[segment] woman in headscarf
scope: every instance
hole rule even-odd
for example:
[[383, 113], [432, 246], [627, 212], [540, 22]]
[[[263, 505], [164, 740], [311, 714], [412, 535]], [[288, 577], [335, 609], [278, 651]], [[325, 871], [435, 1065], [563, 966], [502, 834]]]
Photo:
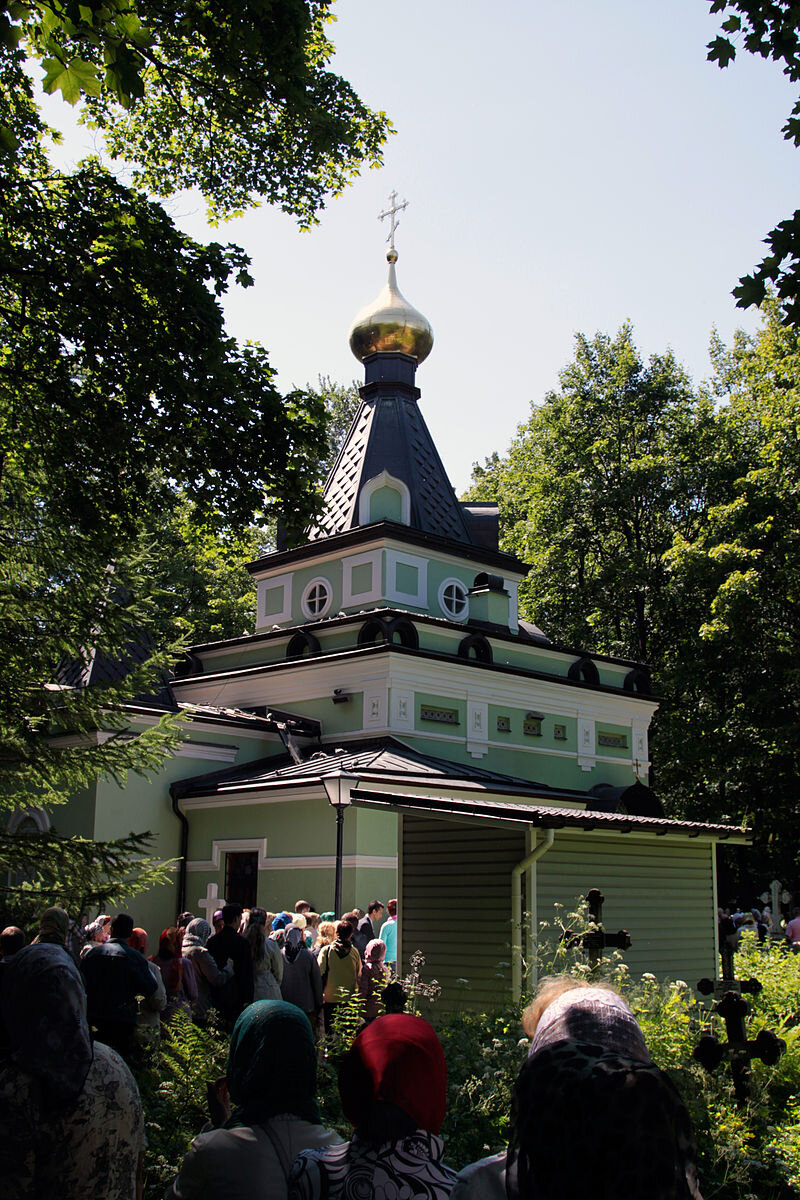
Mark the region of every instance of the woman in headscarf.
[[66, 948], [69, 931], [69, 917], [66, 911], [58, 906], [47, 908], [42, 914], [39, 921], [39, 930], [32, 944], [53, 944]]
[[339, 1147], [301, 1152], [291, 1174], [289, 1200], [359, 1200], [363, 1197], [396, 1197], [441, 1200], [451, 1193], [457, 1174], [443, 1163], [443, 1144], [438, 1135], [446, 1110], [446, 1070], [443, 1050], [432, 1027], [419, 1017], [400, 1014], [380, 1017], [359, 1033], [339, 1070], [339, 1089], [345, 1114], [354, 1127], [352, 1141]]
[[[146, 1047], [152, 1047], [159, 1041], [161, 1030], [161, 1016], [167, 1004], [166, 989], [160, 969], [155, 962], [147, 959], [147, 965], [156, 985], [156, 991], [147, 997], [141, 996], [138, 1000], [137, 1023], [137, 1036], [140, 1043]], [[143, 928], [135, 927], [128, 939], [128, 945], [147, 958], [148, 934]]]
[[561, 977], [545, 981], [523, 1017], [523, 1026], [532, 1038], [528, 1057], [515, 1084], [509, 1145], [507, 1151], [463, 1169], [453, 1195], [455, 1200], [598, 1200], [701, 1200], [696, 1173], [696, 1150], [689, 1116], [669, 1078], [652, 1063], [639, 1025], [625, 1001], [612, 990]]
[[161, 932], [158, 953], [149, 960], [158, 966], [162, 975], [167, 995], [167, 1003], [161, 1016], [161, 1021], [167, 1025], [179, 1008], [190, 1015], [192, 1003], [197, 999], [197, 987], [194, 970], [190, 961], [181, 956], [180, 936], [176, 927], [169, 927]]
[[111, 916], [102, 914], [85, 927], [84, 934], [86, 940], [80, 951], [80, 957], [83, 958], [95, 944], [103, 944], [109, 940], [110, 936]]
[[265, 930], [267, 913], [264, 909], [253, 908], [250, 913], [245, 936], [250, 948], [253, 963], [254, 993], [254, 1000], [282, 999], [281, 986], [284, 969], [284, 960], [279, 946], [273, 938], [267, 938]]
[[194, 974], [197, 992], [192, 1008], [195, 1020], [202, 1025], [207, 1023], [210, 1012], [214, 1005], [213, 989], [223, 987], [233, 975], [233, 960], [228, 959], [224, 968], [219, 968], [213, 957], [206, 948], [206, 944], [211, 934], [211, 927], [204, 918], [193, 918], [184, 931], [182, 946], [183, 958], [190, 963]]
[[392, 975], [384, 963], [386, 951], [386, 944], [379, 939], [372, 939], [366, 946], [364, 961], [359, 979], [358, 993], [364, 1001], [363, 1020], [369, 1022], [375, 1019], [381, 1011], [381, 993], [390, 981]]
[[342, 1139], [322, 1126], [316, 1100], [317, 1055], [308, 1019], [294, 1005], [269, 1000], [252, 1003], [238, 1017], [232, 1033], [227, 1072], [227, 1091], [234, 1106], [223, 1126], [200, 1134], [190, 1146], [169, 1196], [181, 1200], [286, 1200], [288, 1175], [293, 1161], [301, 1149], [336, 1146]]
[[356, 948], [352, 945], [353, 925], [346, 921], [339, 921], [336, 926], [336, 938], [332, 945], [324, 946], [320, 952], [318, 962], [323, 984], [323, 1015], [325, 1034], [331, 1033], [337, 1006], [356, 991], [361, 970], [361, 958]]
[[141, 1183], [141, 1168], [145, 1142], [141, 1103], [135, 1081], [121, 1058], [108, 1045], [92, 1044], [86, 1016], [86, 994], [78, 968], [63, 948], [42, 943], [22, 948], [5, 967], [0, 1006], [10, 1045], [0, 1060], [0, 1189], [4, 1200], [51, 1196], [72, 1200], [134, 1200]]
[[313, 1030], [317, 1031], [322, 1004], [322, 979], [317, 961], [305, 945], [304, 932], [299, 926], [293, 925], [286, 932], [286, 943], [283, 950], [284, 968], [281, 989], [283, 999], [287, 1002], [295, 1005], [305, 1013], [308, 1018]]

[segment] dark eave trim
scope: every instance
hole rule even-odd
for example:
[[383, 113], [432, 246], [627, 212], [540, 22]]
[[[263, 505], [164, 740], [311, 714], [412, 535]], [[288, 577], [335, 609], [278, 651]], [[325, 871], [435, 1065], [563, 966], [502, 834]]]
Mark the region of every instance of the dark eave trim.
[[649, 665], [596, 652], [589, 652], [523, 634], [514, 633], [506, 627], [500, 626], [487, 627], [477, 622], [456, 622], [424, 612], [386, 607], [377, 607], [366, 610], [283, 628], [266, 630], [216, 642], [195, 645], [189, 648], [189, 653], [198, 654], [209, 651], [256, 645], [263, 641], [289, 639], [297, 632], [321, 633], [349, 625], [359, 625], [371, 617], [387, 618], [406, 617], [414, 623], [430, 625], [464, 634], [471, 630], [482, 633], [485, 637], [522, 647], [534, 648], [563, 655], [572, 659], [589, 658], [593, 661], [633, 669], [649, 670]]
[[420, 797], [371, 791], [357, 787], [352, 793], [352, 802], [358, 806], [393, 809], [399, 812], [406, 811], [426, 812], [443, 816], [482, 818], [546, 828], [581, 828], [587, 831], [645, 832], [660, 835], [671, 833], [691, 838], [702, 836], [747, 843], [752, 840], [752, 830], [724, 825], [675, 820], [668, 818], [640, 817], [623, 814], [613, 814], [532, 806], [526, 811], [518, 805], [508, 805], [489, 801], [480, 803], [449, 798]]
[[468, 559], [482, 564], [489, 564], [523, 576], [527, 574], [530, 566], [511, 554], [447, 538], [391, 521], [380, 521], [326, 537], [286, 551], [278, 551], [247, 564], [247, 569], [252, 575], [267, 569], [316, 558], [370, 542], [390, 539]]
[[[238, 668], [222, 672], [189, 676], [173, 681], [173, 688], [179, 692], [184, 688], [193, 684], [256, 676], [290, 668], [294, 670], [319, 666], [324, 663], [340, 663], [351, 659], [387, 653], [395, 653], [491, 673], [505, 674], [527, 679], [534, 679], [594, 693], [596, 692], [658, 704], [659, 697], [634, 692], [604, 684], [592, 684], [584, 681], [506, 664], [488, 663], [430, 650], [414, 649], [395, 644], [384, 644], [363, 647], [305, 658], [287, 659], [278, 662]], [[361, 621], [369, 618], [362, 616]]]

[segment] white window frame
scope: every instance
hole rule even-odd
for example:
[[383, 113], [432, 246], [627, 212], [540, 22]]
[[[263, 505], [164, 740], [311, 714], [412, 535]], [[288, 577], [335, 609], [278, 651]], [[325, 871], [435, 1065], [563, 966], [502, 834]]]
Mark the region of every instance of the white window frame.
[[[469, 616], [469, 602], [468, 598], [469, 588], [463, 581], [455, 577], [447, 577], [440, 585], [438, 591], [438, 601], [440, 609], [448, 620], [463, 623], [467, 621]], [[463, 612], [459, 615], [452, 614], [448, 609], [444, 599], [445, 588], [456, 584], [463, 592], [465, 602]]]
[[374, 493], [384, 487], [388, 487], [400, 493], [401, 500], [401, 512], [400, 523], [410, 525], [410, 513], [411, 501], [409, 488], [403, 481], [391, 475], [388, 471], [384, 471], [367, 481], [362, 487], [359, 498], [359, 525], [371, 524], [370, 509], [371, 498]]
[[[293, 574], [291, 573], [260, 580], [258, 584], [258, 620], [257, 627], [261, 629], [289, 621], [292, 617], [292, 588]], [[264, 613], [264, 608], [266, 592], [278, 587], [283, 587], [283, 606], [280, 612], [268, 615]]]
[[[302, 593], [300, 604], [303, 615], [310, 621], [321, 619], [326, 615], [331, 607], [333, 599], [333, 588], [330, 580], [325, 577], [319, 576], [310, 580], [305, 586]], [[327, 589], [327, 599], [320, 609], [312, 611], [309, 604], [309, 596], [312, 589], [321, 585]]]
[[[381, 576], [382, 558], [382, 552], [380, 550], [346, 558], [342, 560], [343, 582], [343, 607], [366, 604], [381, 599], [382, 580]], [[360, 565], [372, 564], [372, 589], [367, 592], [352, 593], [352, 571]]]
[[[410, 604], [423, 608], [427, 607], [427, 571], [428, 563], [427, 559], [394, 550], [386, 550], [386, 564], [387, 580], [386, 597], [389, 602]], [[410, 593], [399, 590], [396, 586], [396, 572], [399, 565], [407, 566], [417, 570], [417, 593]]]

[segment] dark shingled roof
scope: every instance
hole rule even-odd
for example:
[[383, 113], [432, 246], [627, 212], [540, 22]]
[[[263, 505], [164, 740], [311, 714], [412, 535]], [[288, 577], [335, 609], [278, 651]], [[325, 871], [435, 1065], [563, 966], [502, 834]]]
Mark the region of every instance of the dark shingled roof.
[[469, 526], [411, 390], [388, 382], [363, 399], [347, 438], [333, 467], [325, 487], [325, 509], [318, 525], [308, 533], [309, 540], [317, 541], [359, 526], [358, 497], [363, 484], [384, 471], [406, 483], [411, 499], [410, 527], [455, 541], [473, 544]]

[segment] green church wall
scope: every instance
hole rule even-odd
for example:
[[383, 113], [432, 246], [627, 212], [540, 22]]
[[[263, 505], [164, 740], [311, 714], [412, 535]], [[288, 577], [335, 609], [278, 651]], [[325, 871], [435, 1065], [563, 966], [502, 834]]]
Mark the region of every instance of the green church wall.
[[68, 804], [53, 808], [49, 811], [52, 827], [62, 836], [94, 838], [97, 784], [93, 783], [71, 797]]
[[402, 522], [402, 497], [397, 488], [386, 486], [377, 489], [372, 493], [369, 503], [369, 523], [385, 520], [393, 521], [398, 523]]

